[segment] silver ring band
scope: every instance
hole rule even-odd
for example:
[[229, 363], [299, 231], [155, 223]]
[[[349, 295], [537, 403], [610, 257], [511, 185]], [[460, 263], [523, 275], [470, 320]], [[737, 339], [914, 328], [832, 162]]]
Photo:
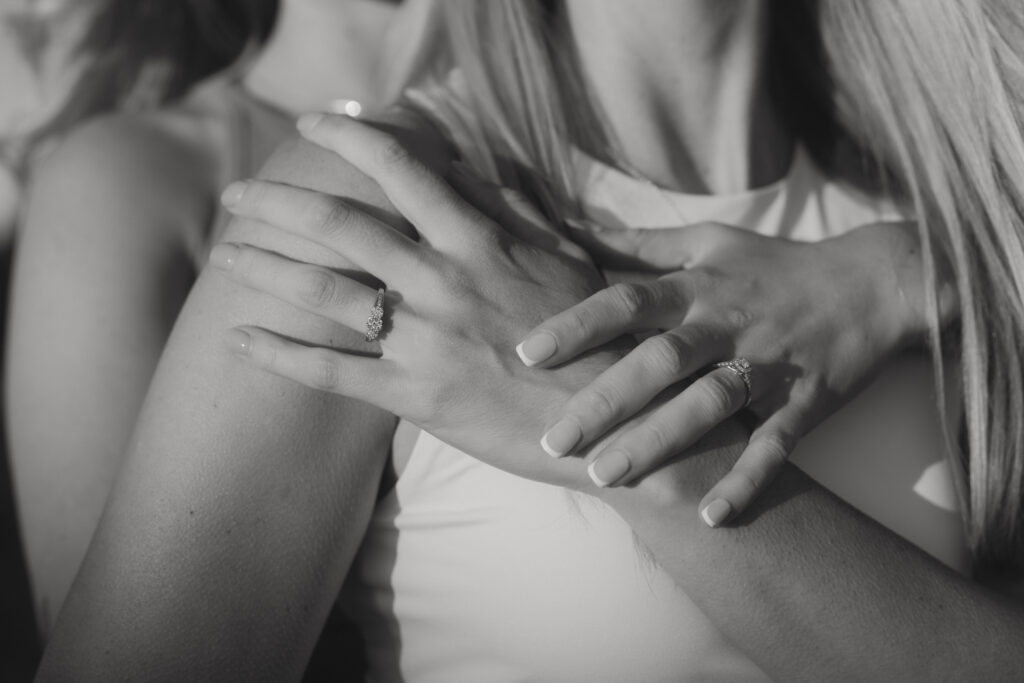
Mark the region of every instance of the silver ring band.
[[712, 364], [712, 368], [726, 368], [738, 376], [742, 381], [746, 389], [746, 397], [742, 407], [745, 408], [749, 406], [752, 398], [752, 384], [751, 379], [752, 367], [748, 360], [744, 358], [737, 358], [727, 361]]
[[369, 343], [377, 340], [383, 328], [383, 319], [384, 313], [383, 302], [385, 291], [384, 287], [377, 290], [376, 300], [367, 320], [365, 339]]

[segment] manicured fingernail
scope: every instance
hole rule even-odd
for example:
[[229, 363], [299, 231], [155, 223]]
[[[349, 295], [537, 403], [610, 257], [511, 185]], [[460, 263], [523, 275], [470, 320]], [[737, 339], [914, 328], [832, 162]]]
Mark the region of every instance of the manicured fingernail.
[[557, 342], [554, 336], [548, 332], [540, 332], [530, 336], [516, 347], [516, 351], [523, 363], [527, 366], [533, 366], [551, 357], [557, 349]]
[[603, 454], [588, 467], [588, 475], [597, 486], [602, 488], [616, 484], [628, 471], [630, 467], [630, 462], [624, 453], [617, 451]]
[[221, 196], [221, 203], [227, 208], [231, 208], [237, 205], [240, 201], [247, 187], [247, 183], [243, 181], [235, 181], [226, 187]]
[[578, 443], [582, 436], [581, 428], [575, 420], [569, 419], [562, 419], [552, 426], [543, 436], [541, 440], [541, 445], [545, 452], [556, 458], [564, 456]]
[[239, 250], [237, 246], [227, 243], [221, 243], [214, 246], [211, 250], [209, 256], [209, 263], [215, 267], [224, 270], [232, 270]]
[[323, 118], [323, 114], [317, 113], [305, 114], [298, 119], [296, 124], [297, 128], [301, 133], [306, 134], [314, 128]]
[[724, 523], [732, 512], [732, 507], [728, 501], [719, 498], [714, 500], [700, 511], [701, 517], [708, 526], [714, 528]]
[[231, 352], [241, 355], [248, 355], [251, 351], [251, 336], [247, 333], [237, 328], [233, 328], [224, 333], [224, 341], [225, 345]]

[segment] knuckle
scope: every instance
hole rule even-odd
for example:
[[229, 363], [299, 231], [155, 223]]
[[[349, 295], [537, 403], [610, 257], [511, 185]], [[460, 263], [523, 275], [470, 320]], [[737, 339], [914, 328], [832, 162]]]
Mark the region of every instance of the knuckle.
[[268, 194], [268, 186], [257, 180], [246, 182], [245, 189], [240, 198], [240, 204], [249, 208], [249, 210], [257, 212], [261, 211], [265, 205]]
[[655, 460], [665, 455], [671, 450], [673, 443], [672, 435], [670, 434], [668, 426], [660, 422], [653, 421], [644, 425], [642, 429], [642, 434], [644, 442], [644, 451], [650, 459]]
[[329, 353], [321, 352], [317, 352], [312, 358], [310, 362], [309, 381], [309, 385], [313, 388], [320, 390], [331, 390], [337, 388], [340, 382], [340, 370], [335, 360]]
[[747, 468], [733, 470], [732, 476], [736, 489], [738, 490], [743, 500], [749, 500], [755, 496], [760, 489], [763, 483], [762, 478]]
[[462, 395], [460, 387], [451, 382], [443, 381], [434, 381], [421, 384], [420, 396], [422, 409], [426, 415], [438, 415], [444, 413], [456, 398]]
[[760, 452], [760, 459], [764, 466], [769, 469], [774, 469], [787, 460], [790, 452], [790, 441], [782, 434], [772, 432], [759, 436], [758, 441], [758, 445]]
[[385, 168], [389, 168], [403, 165], [409, 162], [410, 158], [410, 153], [406, 147], [398, 140], [391, 136], [386, 136], [379, 145], [376, 151], [376, 157], [379, 164]]
[[269, 342], [263, 339], [258, 335], [252, 335], [250, 342], [250, 356], [257, 365], [262, 368], [275, 373], [278, 371], [278, 351], [277, 344]]
[[721, 373], [708, 375], [695, 385], [698, 392], [698, 400], [709, 416], [721, 415], [732, 412], [735, 402], [730, 385], [721, 377]]
[[650, 363], [669, 376], [678, 378], [686, 374], [690, 353], [689, 345], [680, 336], [673, 334], [662, 334], [644, 341], [645, 353]]
[[326, 237], [333, 237], [342, 232], [349, 223], [352, 217], [352, 209], [342, 201], [333, 200], [318, 203], [315, 207], [311, 209], [312, 213], [309, 220], [312, 231]]
[[322, 308], [329, 306], [335, 300], [336, 286], [334, 278], [324, 271], [318, 270], [311, 270], [302, 277], [298, 293], [299, 299], [309, 307]]
[[634, 317], [644, 314], [651, 308], [652, 298], [647, 287], [633, 283], [621, 283], [614, 285], [607, 290], [610, 301]]
[[563, 312], [549, 323], [548, 328], [556, 337], [563, 346], [570, 340], [587, 339], [593, 335], [595, 327], [595, 317], [592, 305], [585, 301]]
[[719, 311], [719, 314], [724, 322], [732, 329], [745, 330], [751, 327], [754, 322], [754, 315], [748, 310], [743, 308], [733, 307], [729, 307]]
[[252, 249], [242, 245], [238, 245], [235, 257], [235, 262], [232, 268], [232, 272], [236, 278], [245, 283], [252, 283], [258, 279], [259, 271], [255, 263], [255, 258], [256, 252]]
[[603, 422], [616, 417], [619, 411], [619, 403], [615, 397], [610, 396], [607, 388], [596, 388], [579, 394], [568, 403], [567, 410], [568, 414], [581, 416], [585, 423]]

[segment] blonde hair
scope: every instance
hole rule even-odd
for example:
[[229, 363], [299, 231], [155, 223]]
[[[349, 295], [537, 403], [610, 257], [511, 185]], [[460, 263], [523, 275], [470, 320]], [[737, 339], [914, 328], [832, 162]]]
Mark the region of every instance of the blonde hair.
[[[912, 203], [918, 216], [926, 265], [930, 335], [940, 400], [967, 533], [978, 574], [1024, 570], [1024, 526], [1020, 515], [1024, 490], [1024, 153], [1024, 11], [1015, 0], [812, 0], [771, 4], [773, 36], [768, 78], [777, 85], [776, 102], [817, 160], [827, 168], [848, 142]], [[587, 99], [558, 2], [547, 0], [493, 0], [479, 3], [450, 2], [447, 6], [453, 53], [466, 78], [475, 121], [463, 121], [471, 137], [489, 156], [484, 166], [496, 180], [529, 189], [552, 214], [573, 212], [577, 195], [569, 152], [574, 145], [600, 158], [609, 147], [605, 132]], [[952, 272], [960, 306], [960, 323], [945, 330], [940, 326], [940, 272]], [[803, 113], [785, 105], [798, 100]]]

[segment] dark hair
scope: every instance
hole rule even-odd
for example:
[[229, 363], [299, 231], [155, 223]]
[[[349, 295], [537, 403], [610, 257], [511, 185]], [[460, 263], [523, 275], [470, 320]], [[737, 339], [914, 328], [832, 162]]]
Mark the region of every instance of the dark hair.
[[107, 0], [94, 16], [73, 54], [73, 58], [82, 60], [84, 67], [63, 108], [33, 136], [37, 139], [64, 130], [93, 115], [126, 107], [137, 108], [155, 107], [182, 96], [195, 83], [231, 65], [249, 48], [265, 41], [275, 23], [279, 0]]

